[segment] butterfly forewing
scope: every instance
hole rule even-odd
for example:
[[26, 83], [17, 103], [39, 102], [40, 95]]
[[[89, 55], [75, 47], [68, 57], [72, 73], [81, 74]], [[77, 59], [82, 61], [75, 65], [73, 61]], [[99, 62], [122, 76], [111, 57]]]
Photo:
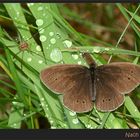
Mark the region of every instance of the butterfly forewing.
[[117, 62], [119, 63], [113, 63], [105, 65], [104, 65], [97, 67], [96, 71], [97, 79], [101, 79], [105, 82], [102, 84], [107, 83], [111, 86], [113, 87], [122, 94], [128, 93], [130, 92], [139, 85], [140, 81], [140, 67], [137, 65], [136, 65], [129, 63], [121, 62]]
[[66, 107], [76, 112], [82, 113], [83, 112], [87, 112], [91, 110], [93, 108], [92, 95], [93, 90], [92, 85], [92, 81], [90, 76], [90, 72], [89, 74], [84, 74], [84, 76], [78, 77], [77, 75], [77, 81], [73, 87], [68, 91], [66, 92], [68, 93], [64, 94], [63, 102]]
[[98, 110], [105, 111], [112, 111], [122, 105], [122, 104], [124, 100], [124, 96], [123, 94], [131, 92], [131, 91], [139, 85], [140, 81], [140, 67], [136, 65], [129, 63], [119, 62], [117, 63], [113, 63], [105, 65], [100, 66], [96, 68], [96, 90], [97, 94], [95, 103]]
[[56, 93], [64, 94], [63, 101], [64, 105], [71, 110], [78, 112], [85, 112], [90, 111], [93, 107], [92, 99], [91, 96], [93, 91], [92, 90], [92, 83], [90, 71], [87, 67], [82, 66], [78, 65], [56, 65], [45, 69], [41, 71], [40, 77], [43, 83], [50, 89]]

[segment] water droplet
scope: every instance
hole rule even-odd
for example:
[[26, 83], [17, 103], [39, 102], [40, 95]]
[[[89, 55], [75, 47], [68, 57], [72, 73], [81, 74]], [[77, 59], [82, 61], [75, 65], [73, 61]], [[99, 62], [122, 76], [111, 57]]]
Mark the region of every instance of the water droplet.
[[17, 99], [16, 95], [15, 97], [14, 95], [14, 99]]
[[37, 44], [36, 49], [37, 51], [41, 51], [41, 47], [38, 45]]
[[45, 106], [44, 101], [41, 101], [41, 105], [44, 106]]
[[55, 122], [52, 120], [50, 120], [51, 125], [53, 123]]
[[42, 101], [44, 101], [44, 98], [39, 99]]
[[139, 110], [135, 109], [135, 113], [136, 112]]
[[76, 54], [72, 54], [72, 57], [76, 60], [80, 57]]
[[53, 36], [54, 34], [54, 32], [49, 32], [49, 36]]
[[30, 57], [26, 59], [28, 60], [26, 61], [31, 62], [32, 60], [32, 58]]
[[100, 121], [98, 117], [96, 120], [99, 121]]
[[34, 3], [29, 3], [28, 5], [29, 7], [34, 5]]
[[61, 51], [57, 48], [53, 49], [50, 55], [50, 57], [54, 62], [58, 62], [62, 60], [62, 55]]
[[63, 43], [65, 47], [70, 48], [72, 46], [72, 42], [68, 40], [65, 40]]
[[43, 63], [43, 60], [39, 60], [38, 63], [41, 64]]
[[36, 22], [37, 26], [39, 26], [43, 25], [43, 20], [41, 19], [37, 19]]
[[98, 53], [100, 52], [100, 48], [93, 48], [93, 52]]
[[55, 44], [56, 43], [56, 39], [54, 38], [53, 38], [50, 40], [51, 44]]
[[73, 119], [72, 121], [74, 124], [78, 124], [79, 122], [80, 121], [76, 118], [77, 119]]
[[105, 48], [105, 51], [109, 51], [110, 49], [109, 48]]
[[65, 124], [63, 124], [63, 128], [67, 128], [67, 125]]
[[14, 101], [12, 102], [14, 106], [15, 105], [18, 103]]
[[12, 125], [17, 126], [17, 124], [15, 123]]
[[43, 10], [43, 7], [38, 7], [37, 11], [38, 10], [39, 11]]
[[87, 128], [91, 128], [91, 124], [87, 124], [86, 126]]
[[69, 113], [71, 116], [75, 116], [76, 114], [76, 112], [69, 111]]
[[40, 34], [44, 33], [44, 31], [45, 31], [42, 27], [39, 31]]
[[80, 61], [78, 61], [78, 63], [80, 66], [82, 62]]
[[17, 20], [17, 17], [14, 17], [15, 20]]
[[18, 17], [20, 13], [19, 12], [15, 13], [17, 14]]
[[51, 126], [51, 129], [56, 129], [56, 127], [55, 126]]
[[43, 42], [45, 42], [47, 38], [45, 37], [47, 36], [41, 35], [40, 37], [40, 41]]

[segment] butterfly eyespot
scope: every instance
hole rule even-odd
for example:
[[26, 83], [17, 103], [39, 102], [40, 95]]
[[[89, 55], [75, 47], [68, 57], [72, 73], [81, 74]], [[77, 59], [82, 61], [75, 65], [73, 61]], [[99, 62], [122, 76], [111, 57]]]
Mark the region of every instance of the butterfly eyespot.
[[108, 99], [109, 102], [111, 99]]
[[130, 77], [128, 77], [128, 80], [130, 80]]
[[79, 100], [76, 100], [77, 103], [79, 103]]
[[85, 101], [83, 99], [82, 103], [85, 104]]
[[133, 73], [135, 72], [131, 71], [129, 72]]
[[101, 100], [104, 102], [106, 100]]

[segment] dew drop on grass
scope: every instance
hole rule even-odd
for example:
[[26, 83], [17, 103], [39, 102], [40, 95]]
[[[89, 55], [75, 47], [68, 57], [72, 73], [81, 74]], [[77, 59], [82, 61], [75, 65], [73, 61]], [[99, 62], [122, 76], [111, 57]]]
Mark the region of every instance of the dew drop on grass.
[[19, 12], [15, 13], [17, 14], [18, 17], [20, 13]]
[[100, 48], [93, 48], [93, 52], [98, 53], [101, 51]]
[[29, 3], [28, 6], [33, 6], [35, 4], [33, 3]]
[[72, 54], [72, 57], [76, 60], [80, 57], [76, 54]]
[[109, 48], [105, 48], [105, 51], [109, 51], [110, 49]]
[[91, 128], [91, 124], [87, 124], [86, 126], [87, 128]]
[[49, 32], [49, 36], [53, 36], [54, 34], [54, 32]]
[[44, 98], [39, 99], [42, 101], [44, 101]]
[[31, 56], [30, 58], [29, 56], [27, 59], [28, 62], [31, 62], [32, 60]]
[[39, 60], [38, 63], [41, 64], [43, 63], [43, 60]]
[[70, 48], [72, 46], [72, 42], [68, 40], [64, 40], [66, 41], [63, 41], [64, 46], [68, 48]]
[[56, 129], [56, 127], [55, 126], [51, 126], [51, 129]]
[[37, 11], [38, 10], [39, 11], [43, 10], [43, 7], [42, 6], [38, 7]]
[[54, 38], [53, 38], [50, 40], [51, 44], [55, 44], [56, 43], [56, 39]]
[[76, 112], [69, 111], [70, 116], [75, 116], [76, 114]]
[[60, 62], [62, 59], [62, 55], [61, 51], [57, 48], [55, 48], [55, 50], [54, 48], [50, 54], [50, 59], [51, 57], [52, 61], [56, 62]]
[[82, 62], [80, 61], [78, 61], [78, 63], [80, 66]]
[[16, 127], [18, 125], [15, 123], [14, 122], [13, 127]]
[[37, 51], [41, 51], [41, 47], [38, 45], [37, 44], [36, 49]]
[[17, 105], [17, 102], [13, 101], [13, 103], [12, 101], [13, 105]]
[[45, 42], [47, 38], [45, 37], [47, 36], [41, 35], [40, 37], [40, 41], [43, 42]]
[[36, 22], [37, 27], [38, 26], [42, 26], [44, 22], [43, 21], [42, 19], [37, 19]]
[[72, 120], [73, 124], [78, 124], [79, 122], [79, 120], [77, 118]]
[[39, 31], [40, 34], [44, 33], [44, 31], [45, 31], [42, 27]]
[[53, 123], [55, 122], [52, 120], [50, 120], [51, 125]]

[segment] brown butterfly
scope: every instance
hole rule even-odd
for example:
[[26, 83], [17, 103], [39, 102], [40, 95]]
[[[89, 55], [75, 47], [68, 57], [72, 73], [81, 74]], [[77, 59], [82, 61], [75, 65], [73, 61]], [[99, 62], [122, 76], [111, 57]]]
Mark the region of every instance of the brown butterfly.
[[44, 85], [57, 94], [63, 94], [63, 102], [66, 107], [71, 110], [79, 113], [91, 111], [93, 107], [93, 100], [95, 103], [95, 107], [96, 105], [97, 110], [105, 112], [108, 111], [112, 111], [116, 109], [122, 105], [124, 101], [124, 94], [126, 94], [130, 92], [138, 86], [140, 82], [140, 67], [137, 65], [132, 64], [127, 62], [117, 62], [109, 64], [98, 66], [97, 66], [92, 58], [88, 53], [84, 53], [83, 56], [89, 65], [89, 68], [85, 66], [74, 64], [64, 64], [56, 65], [43, 69], [40, 74], [40, 78]]

